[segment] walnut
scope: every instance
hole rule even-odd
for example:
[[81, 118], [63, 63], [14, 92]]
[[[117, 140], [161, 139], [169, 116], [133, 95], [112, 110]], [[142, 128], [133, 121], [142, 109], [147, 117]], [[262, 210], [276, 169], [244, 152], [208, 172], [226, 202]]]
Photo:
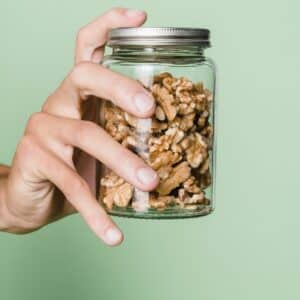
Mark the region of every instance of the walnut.
[[171, 121], [175, 118], [177, 113], [177, 109], [175, 105], [175, 101], [174, 96], [164, 87], [159, 86], [161, 85], [155, 84], [154, 84], [151, 89], [152, 92], [154, 97], [160, 105], [162, 108], [168, 120]]
[[200, 116], [197, 123], [198, 123], [198, 125], [200, 128], [204, 128], [206, 124], [206, 120], [207, 122], [206, 118], [205, 118], [201, 116]]
[[169, 128], [164, 135], [158, 138], [152, 137], [149, 140], [149, 149], [150, 153], [149, 158], [149, 162], [150, 166], [157, 170], [159, 168], [170, 164], [174, 164], [180, 161], [183, 157], [179, 154], [183, 151], [178, 143], [184, 138], [184, 132], [179, 130], [175, 128]]
[[113, 105], [109, 102], [105, 104], [104, 116], [105, 120], [105, 128], [108, 133], [116, 140], [120, 142], [130, 134], [130, 129], [127, 125], [126, 121], [124, 117], [124, 113], [117, 107], [111, 106]]
[[115, 187], [121, 185], [123, 182], [124, 184], [124, 179], [115, 174], [114, 172], [110, 171], [106, 176], [101, 179], [101, 185], [105, 187], [112, 188], [110, 187]]
[[190, 104], [186, 103], [180, 103], [178, 106], [178, 114], [180, 115], [184, 115], [182, 116], [187, 115], [193, 113], [195, 110], [196, 104], [193, 102], [189, 103]]
[[184, 137], [184, 132], [180, 130], [177, 128], [172, 127], [165, 131], [165, 134], [159, 137], [150, 137], [149, 140], [149, 147], [150, 153], [157, 151], [160, 152], [167, 150], [169, 150], [172, 146], [173, 145], [178, 144]]
[[208, 102], [206, 96], [203, 94], [193, 94], [192, 99], [193, 97], [193, 103], [195, 103], [195, 109], [200, 112], [206, 111], [208, 108]]
[[187, 191], [183, 188], [180, 188], [178, 191], [178, 197], [176, 201], [178, 205], [179, 204], [181, 206], [183, 206], [185, 199], [189, 196]]
[[200, 185], [201, 189], [204, 189], [211, 185], [212, 181], [211, 175], [209, 171], [209, 169], [205, 174], [201, 174], [199, 178]]
[[[160, 152], [171, 149], [175, 149], [177, 144], [183, 139], [185, 135], [183, 131], [178, 129], [179, 128], [170, 127], [169, 129], [165, 131], [165, 135], [163, 135], [159, 137], [150, 137], [149, 140], [149, 149], [150, 153], [156, 152]], [[178, 147], [176, 148], [180, 151], [173, 151], [176, 152], [181, 152]]]
[[202, 135], [208, 138], [209, 139], [211, 139], [213, 135], [213, 131], [212, 126], [208, 126], [206, 127], [201, 131], [201, 135]]
[[195, 195], [190, 196], [182, 189], [180, 190], [179, 191], [179, 196], [180, 197], [176, 198], [175, 203], [184, 209], [194, 210], [199, 209], [202, 207], [204, 208], [206, 204], [207, 206], [208, 204], [207, 200], [205, 197], [203, 192], [198, 194], [193, 194]]
[[112, 209], [113, 205], [115, 204], [115, 205], [120, 207], [124, 207], [128, 206], [133, 194], [133, 187], [128, 183], [124, 181], [125, 180], [112, 172], [111, 172], [101, 179], [101, 183], [103, 195], [103, 203], [109, 208], [107, 209]]
[[196, 182], [196, 178], [193, 176], [192, 176], [187, 179], [189, 180], [186, 180], [183, 184], [183, 186], [184, 190], [190, 193], [195, 193], [195, 194], [200, 192], [201, 190], [199, 186], [199, 184], [200, 183]]
[[205, 174], [209, 169], [209, 159], [207, 158], [203, 163], [201, 166], [200, 170], [200, 174]]
[[155, 113], [156, 118], [161, 121], [164, 121], [166, 118], [165, 114], [162, 108], [160, 108], [162, 107], [158, 105], [156, 108]]
[[157, 173], [161, 179], [165, 179], [168, 178], [173, 169], [172, 164], [168, 165], [165, 165], [161, 166], [158, 170], [157, 168]]
[[191, 170], [187, 162], [181, 162], [180, 164], [173, 168], [172, 172], [171, 172], [169, 177], [166, 179], [161, 181], [157, 189], [157, 192], [161, 195], [168, 195], [172, 190], [176, 188], [183, 182], [188, 178], [190, 177]]
[[180, 145], [178, 144], [172, 144], [171, 147], [172, 152], [177, 153], [182, 153], [182, 149]]
[[128, 183], [124, 183], [119, 186], [113, 188], [107, 189], [106, 190], [103, 199], [103, 203], [109, 208], [107, 209], [112, 209], [113, 205], [114, 204], [119, 207], [127, 207], [129, 203], [132, 198], [133, 192], [133, 187]]
[[119, 137], [117, 137], [118, 133], [118, 125], [117, 125], [113, 122], [110, 121], [106, 123], [106, 127], [105, 127], [107, 132], [113, 137], [116, 139]]
[[166, 150], [169, 150], [170, 147], [172, 142], [172, 137], [167, 135], [163, 135], [159, 137], [150, 137], [149, 140], [149, 149], [150, 153], [157, 152], [162, 152]]
[[187, 131], [193, 127], [195, 117], [195, 113], [190, 113], [192, 114], [188, 114], [183, 118], [182, 119], [180, 125], [180, 129], [185, 130], [183, 131]]
[[197, 93], [201, 94], [205, 91], [204, 90], [203, 82], [198, 82], [197, 84], [196, 82], [193, 86], [194, 89]]
[[201, 130], [202, 130], [206, 127], [208, 122], [209, 112], [205, 110], [206, 111], [203, 111], [199, 117], [198, 121], [197, 122], [198, 125]]
[[184, 137], [185, 136], [184, 132], [180, 130], [177, 128], [169, 128], [165, 133], [166, 136], [170, 136], [171, 138], [171, 140], [172, 144], [176, 144], [180, 142]]
[[171, 127], [176, 127], [184, 131], [188, 131], [190, 129], [194, 126], [195, 113], [189, 113], [191, 114], [187, 114], [183, 117], [179, 117], [177, 116], [173, 121], [169, 123]]
[[164, 78], [163, 77], [162, 83], [165, 88], [169, 91], [172, 92], [173, 90], [172, 85], [175, 81], [176, 79], [172, 77], [168, 76]]
[[163, 209], [170, 205], [171, 204], [175, 203], [175, 197], [173, 196], [162, 196], [156, 197], [158, 198], [152, 196], [151, 198], [150, 196], [149, 204], [151, 208], [159, 209]]
[[200, 117], [207, 119], [209, 116], [209, 112], [205, 110], [205, 111], [202, 112]]
[[185, 149], [186, 153], [186, 158], [192, 168], [196, 168], [199, 167], [203, 160], [207, 158], [208, 154], [207, 149], [207, 145], [200, 134], [196, 132], [186, 137], [181, 143], [182, 148]]
[[179, 102], [184, 103], [191, 103], [193, 100], [192, 96], [190, 92], [193, 86], [192, 87], [192, 83], [185, 85], [179, 85], [176, 89], [175, 94], [177, 99], [179, 99]]
[[203, 192], [201, 192], [197, 194], [194, 194], [190, 197], [186, 197], [184, 200], [184, 204], [202, 204], [205, 199], [205, 196]]
[[114, 136], [117, 141], [121, 141], [127, 137], [131, 132], [130, 128], [123, 124], [119, 124], [117, 127], [117, 131]]
[[124, 112], [119, 108], [116, 106], [114, 106], [111, 102], [107, 102], [105, 103], [104, 114], [104, 119], [107, 121], [111, 121], [116, 123], [117, 125], [119, 122], [124, 123], [125, 121], [124, 116]]
[[185, 205], [184, 208], [190, 210], [195, 210], [199, 209], [200, 206], [198, 205], [192, 204], [188, 204], [190, 205]]
[[158, 74], [154, 76], [153, 82], [156, 83], [160, 83], [162, 82], [164, 78], [169, 77], [169, 78], [173, 78], [172, 74], [168, 72], [164, 72], [159, 74]]
[[213, 95], [211, 91], [207, 89], [204, 89], [204, 94], [206, 97], [209, 103], [210, 102], [213, 100]]
[[129, 113], [125, 112], [124, 115], [125, 119], [130, 126], [135, 127], [137, 126], [137, 118], [132, 115]]
[[184, 188], [179, 189], [177, 202], [180, 206], [185, 207], [185, 205], [194, 204], [202, 204], [205, 200], [205, 195], [203, 191], [201, 191], [200, 187], [195, 182], [195, 178], [191, 176], [188, 180], [183, 183]]
[[180, 77], [181, 83], [181, 85], [180, 83], [181, 87], [187, 90], [192, 90], [193, 88], [193, 82], [191, 81], [185, 77]]
[[193, 86], [193, 83], [189, 80], [186, 78], [182, 76], [182, 77], [178, 78], [180, 79], [175, 80], [173, 84], [172, 83], [172, 87], [175, 91], [178, 87], [181, 87], [187, 90], [192, 90]]
[[168, 124], [166, 123], [160, 122], [156, 120], [152, 120], [151, 132], [154, 133], [159, 133], [168, 128]]
[[124, 140], [123, 138], [122, 144], [124, 147], [129, 148], [133, 148], [133, 149], [137, 147], [137, 141], [135, 137], [128, 135]]
[[179, 99], [181, 103], [190, 103], [192, 102], [192, 98], [190, 92], [186, 90], [182, 87], [178, 87], [176, 90], [176, 94], [175, 94], [178, 99]]
[[163, 166], [170, 165], [172, 165], [178, 162], [182, 159], [182, 157], [179, 153], [175, 153], [171, 151], [164, 151], [162, 152], [154, 152], [149, 154], [149, 165], [155, 170], [157, 170]]

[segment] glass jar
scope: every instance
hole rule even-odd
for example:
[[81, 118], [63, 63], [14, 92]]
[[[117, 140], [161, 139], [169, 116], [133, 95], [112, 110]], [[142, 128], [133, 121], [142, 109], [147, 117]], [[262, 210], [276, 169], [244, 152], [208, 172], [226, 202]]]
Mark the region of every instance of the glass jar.
[[160, 183], [156, 189], [150, 192], [144, 192], [131, 185], [107, 168], [102, 166], [100, 172], [99, 200], [110, 215], [140, 218], [174, 218], [195, 217], [209, 214], [213, 210], [214, 192], [214, 158], [215, 154], [214, 139], [214, 105], [215, 69], [213, 61], [204, 55], [204, 50], [210, 46], [209, 30], [194, 28], [157, 28], [141, 27], [139, 28], [121, 28], [110, 31], [108, 44], [112, 49], [112, 54], [104, 57], [102, 63], [105, 67], [139, 81], [143, 86], [151, 92], [156, 102], [156, 111], [152, 118], [146, 119], [139, 119], [123, 111], [108, 101], [103, 101], [101, 105], [100, 114], [101, 125], [121, 144], [133, 151], [143, 159], [157, 172], [160, 178]]

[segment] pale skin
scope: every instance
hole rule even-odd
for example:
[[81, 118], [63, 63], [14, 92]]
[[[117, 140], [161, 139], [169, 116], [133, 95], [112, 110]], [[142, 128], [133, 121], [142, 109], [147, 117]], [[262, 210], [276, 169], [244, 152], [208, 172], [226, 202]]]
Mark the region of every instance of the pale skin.
[[[91, 230], [108, 245], [113, 246], [120, 244], [123, 240], [123, 234], [114, 222], [106, 213], [95, 197], [95, 161], [97, 160], [109, 167], [127, 181], [142, 190], [149, 191], [155, 188], [158, 183], [158, 175], [151, 169], [138, 157], [112, 139], [102, 128], [92, 121], [94, 118], [92, 101], [88, 100], [92, 96], [105, 99], [109, 99], [124, 110], [129, 112], [138, 117], [144, 118], [152, 115], [155, 109], [155, 105], [152, 96], [138, 82], [105, 68], [99, 64], [104, 54], [104, 49], [109, 29], [119, 27], [134, 27], [142, 25], [146, 19], [146, 13], [142, 11], [119, 8], [113, 8], [80, 30], [77, 36], [76, 43], [75, 63], [73, 68], [61, 84], [47, 99], [43, 105], [41, 111], [33, 114], [30, 118], [25, 129], [24, 134], [19, 143], [11, 167], [0, 165], [0, 231], [22, 234], [34, 231], [52, 222], [77, 212], [81, 215]], [[82, 105], [86, 106], [83, 110]]]

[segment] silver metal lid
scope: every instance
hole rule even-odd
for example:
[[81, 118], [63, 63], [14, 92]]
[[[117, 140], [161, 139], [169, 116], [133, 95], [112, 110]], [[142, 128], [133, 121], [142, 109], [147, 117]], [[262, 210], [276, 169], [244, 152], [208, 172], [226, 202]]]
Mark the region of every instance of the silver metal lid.
[[210, 45], [210, 32], [208, 29], [192, 28], [164, 27], [127, 27], [123, 28], [112, 29], [109, 33], [108, 36], [108, 46], [114, 47], [115, 46], [162, 46], [183, 45], [209, 47]]

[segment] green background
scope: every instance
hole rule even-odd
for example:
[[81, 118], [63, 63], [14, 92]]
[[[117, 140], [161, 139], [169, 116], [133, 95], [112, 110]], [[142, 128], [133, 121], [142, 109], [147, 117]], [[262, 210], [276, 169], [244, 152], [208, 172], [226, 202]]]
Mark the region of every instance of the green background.
[[213, 48], [207, 52], [216, 61], [218, 69], [218, 162], [216, 211], [210, 216], [191, 220], [154, 221], [115, 219], [125, 232], [126, 240], [121, 247], [113, 249], [105, 247], [87, 228], [79, 216], [72, 216], [30, 235], [22, 236], [0, 234], [0, 300], [101, 299], [173, 299], [204, 299], [208, 300], [231, 299], [299, 299], [300, 251], [299, 161], [300, 145], [299, 139], [300, 79], [299, 1], [232, 1], [200, 0], [171, 1], [111, 1], [89, 0], [81, 1], [59, 0], [46, 1], [34, 0], [2, 1], [0, 3], [0, 138], [0, 158], [3, 163], [10, 163], [15, 148], [30, 114], [39, 110], [46, 97], [58, 84], [72, 66], [75, 34], [80, 27], [112, 6], [119, 5], [143, 9], [149, 12], [148, 26], [182, 26], [209, 27], [212, 32]]

